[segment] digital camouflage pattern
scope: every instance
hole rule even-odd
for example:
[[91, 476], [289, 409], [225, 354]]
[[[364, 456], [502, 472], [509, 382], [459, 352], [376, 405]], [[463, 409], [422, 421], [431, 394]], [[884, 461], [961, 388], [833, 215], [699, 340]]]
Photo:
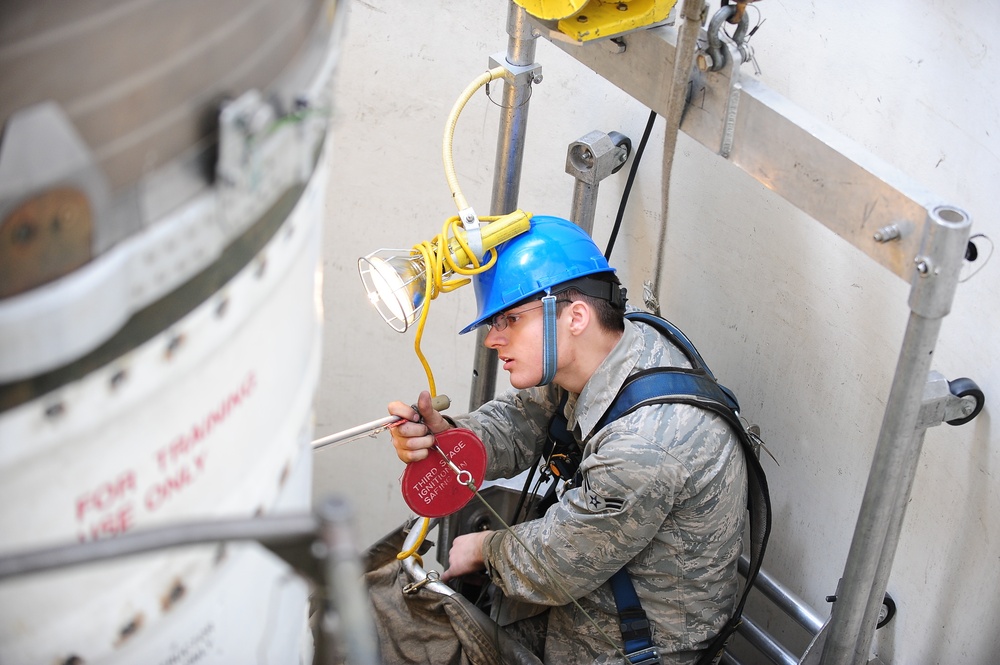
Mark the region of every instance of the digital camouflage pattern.
[[[581, 486], [566, 490], [542, 518], [514, 526], [513, 533], [499, 531], [489, 536], [482, 550], [491, 578], [508, 598], [550, 606], [544, 658], [545, 663], [616, 663], [622, 661], [617, 612], [608, 579], [625, 564], [653, 628], [653, 639], [665, 663], [693, 663], [734, 611], [738, 593], [737, 561], [741, 552], [747, 493], [746, 469], [739, 440], [722, 418], [696, 407], [678, 404], [646, 405], [594, 432], [594, 426], [610, 405], [627, 376], [642, 369], [660, 366], [691, 367], [684, 356], [652, 327], [626, 320], [624, 336], [578, 395], [569, 395], [565, 410], [568, 424], [583, 452]], [[488, 447], [487, 478], [511, 477], [531, 466], [540, 457], [549, 421], [566, 391], [553, 385], [509, 392], [455, 422], [476, 432]], [[570, 601], [576, 598], [583, 612]]]

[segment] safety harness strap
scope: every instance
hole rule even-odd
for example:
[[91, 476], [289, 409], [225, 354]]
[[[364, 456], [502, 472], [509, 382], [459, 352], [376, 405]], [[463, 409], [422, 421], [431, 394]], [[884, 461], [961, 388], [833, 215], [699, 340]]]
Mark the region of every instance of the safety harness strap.
[[[651, 325], [683, 351], [693, 368], [689, 370], [678, 368], [652, 368], [630, 376], [600, 422], [600, 426], [625, 415], [642, 406], [660, 403], [683, 403], [706, 409], [722, 417], [737, 435], [743, 449], [747, 467], [748, 485], [747, 507], [749, 512], [750, 550], [746, 583], [734, 613], [699, 659], [698, 665], [712, 663], [722, 651], [726, 643], [742, 622], [742, 613], [750, 590], [759, 572], [770, 532], [771, 509], [766, 477], [748, 433], [740, 421], [738, 401], [730, 390], [719, 384], [696, 349], [681, 331], [664, 319], [650, 314], [637, 312], [626, 314], [627, 318]], [[628, 586], [632, 586], [631, 579], [626, 575]]]
[[659, 663], [659, 657], [653, 645], [651, 628], [646, 614], [641, 605], [633, 584], [625, 568], [621, 568], [609, 580], [614, 596], [619, 618], [619, 625], [622, 637], [624, 650], [629, 661], [633, 665], [652, 663]]
[[693, 369], [705, 372], [711, 379], [716, 380], [713, 374], [693, 344], [682, 331], [670, 322], [663, 318], [647, 312], [634, 311], [628, 313], [624, 316], [631, 321], [643, 323], [653, 327], [683, 352]]
[[541, 299], [543, 304], [543, 376], [538, 386], [544, 386], [550, 383], [556, 375], [557, 366], [556, 303], [556, 295], [546, 295]]
[[[690, 369], [671, 367], [650, 368], [631, 375], [598, 423], [596, 430], [643, 406], [668, 403], [682, 403], [705, 409], [722, 417], [737, 435], [743, 449], [748, 473], [748, 491], [747, 504], [750, 530], [749, 565], [746, 584], [733, 615], [700, 658], [699, 665], [705, 665], [715, 660], [739, 625], [748, 594], [758, 574], [770, 532], [771, 510], [766, 478], [749, 435], [739, 419], [739, 404], [732, 392], [718, 383], [697, 350], [681, 331], [664, 319], [644, 312], [629, 312], [625, 318], [652, 326], [682, 351], [692, 365]], [[609, 580], [618, 610], [624, 647], [632, 665], [660, 663], [652, 639], [650, 624], [626, 569], [622, 568]], [[571, 467], [575, 473], [579, 460], [579, 450], [566, 428], [564, 400], [550, 424], [549, 433], [557, 451], [576, 451], [577, 455]], [[566, 480], [571, 472], [567, 469], [559, 475]]]
[[635, 373], [628, 378], [615, 399], [597, 425], [598, 429], [646, 404], [663, 403], [662, 398], [668, 397], [670, 403], [685, 403], [715, 412], [736, 428], [743, 430], [735, 414], [738, 410], [735, 396], [728, 390], [701, 372], [679, 368], [652, 368]]
[[[766, 478], [751, 442], [732, 406], [735, 402], [730, 393], [705, 375], [674, 368], [657, 368], [634, 374], [622, 388], [608, 412], [601, 420], [601, 426], [644, 406], [666, 403], [683, 403], [708, 410], [722, 417], [738, 435], [746, 462], [748, 482], [747, 504], [750, 530], [749, 565], [746, 584], [733, 615], [713, 641], [699, 661], [699, 665], [710, 664], [721, 651], [742, 620], [742, 612], [750, 590], [759, 572], [770, 531], [771, 510]], [[621, 586], [632, 587], [632, 581], [623, 568], [617, 575], [624, 577], [624, 581], [612, 586], [617, 604]], [[636, 595], [633, 587], [625, 599]]]

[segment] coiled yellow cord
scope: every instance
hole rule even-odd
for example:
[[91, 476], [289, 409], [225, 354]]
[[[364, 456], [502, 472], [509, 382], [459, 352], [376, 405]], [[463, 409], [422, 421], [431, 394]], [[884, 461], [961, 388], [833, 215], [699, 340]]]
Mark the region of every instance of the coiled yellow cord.
[[[513, 236], [528, 230], [531, 215], [519, 210], [504, 216], [479, 217], [480, 222], [504, 221], [493, 229], [487, 225], [483, 230], [483, 246], [488, 252], [488, 261], [482, 263], [467, 241], [460, 218], [455, 215], [444, 222], [441, 233], [430, 241], [423, 241], [412, 248], [411, 255], [422, 257], [426, 275], [424, 298], [414, 343], [415, 352], [423, 367], [428, 380], [429, 391], [433, 399], [437, 394], [433, 372], [420, 347], [430, 303], [439, 293], [452, 291], [469, 283], [472, 276], [491, 269], [498, 258], [495, 247]], [[452, 155], [454, 133], [461, 110], [478, 89], [495, 79], [502, 78], [505, 73], [504, 67], [497, 67], [484, 73], [467, 86], [453, 107], [446, 122], [442, 148], [445, 176], [454, 201], [460, 212], [469, 207], [460, 189]], [[429, 529], [430, 519], [424, 517], [420, 533], [412, 548], [397, 554], [398, 561], [413, 556], [423, 542]], [[446, 274], [463, 276], [458, 278], [445, 278]]]
[[[528, 228], [531, 215], [522, 211], [518, 211], [510, 215], [483, 217], [480, 221], [490, 223], [503, 220], [502, 228], [494, 232], [488, 226], [484, 230], [484, 240], [488, 247], [485, 263], [481, 263], [468, 244], [459, 218], [454, 216], [445, 221], [441, 233], [430, 241], [424, 241], [414, 246], [411, 253], [421, 257], [425, 268], [425, 283], [424, 304], [420, 314], [414, 345], [415, 352], [425, 371], [431, 396], [436, 396], [436, 386], [431, 368], [420, 348], [430, 302], [443, 292], [450, 292], [470, 282], [472, 276], [491, 269], [497, 260], [497, 254], [493, 246]], [[453, 274], [463, 276], [458, 278], [445, 278]], [[468, 259], [468, 264], [461, 265], [461, 259]], [[462, 256], [457, 262], [455, 253]]]
[[[411, 548], [397, 554], [397, 560], [404, 560], [415, 554], [425, 539], [429, 529], [430, 522], [430, 518], [424, 517], [422, 521], [421, 529], [419, 535], [414, 544]], [[417, 555], [418, 562], [422, 567], [422, 559]]]

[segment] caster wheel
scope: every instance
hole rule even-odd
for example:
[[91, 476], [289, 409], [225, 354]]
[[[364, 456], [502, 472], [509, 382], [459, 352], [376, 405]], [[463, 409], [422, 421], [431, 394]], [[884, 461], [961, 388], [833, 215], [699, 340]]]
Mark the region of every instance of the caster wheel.
[[889, 623], [893, 619], [896, 612], [896, 606], [891, 596], [887, 592], [884, 597], [883, 603], [879, 613], [877, 622], [876, 629], [880, 629]]
[[955, 396], [960, 398], [968, 396], [973, 398], [977, 404], [970, 415], [964, 417], [946, 421], [948, 425], [956, 426], [965, 424], [975, 418], [981, 411], [985, 403], [984, 393], [972, 379], [962, 377], [948, 382], [950, 391]]

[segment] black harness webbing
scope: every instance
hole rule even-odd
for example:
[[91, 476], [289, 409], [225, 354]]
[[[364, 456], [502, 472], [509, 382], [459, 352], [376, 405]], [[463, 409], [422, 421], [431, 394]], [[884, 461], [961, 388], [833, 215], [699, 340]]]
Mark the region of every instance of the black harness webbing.
[[[760, 569], [770, 531], [771, 511], [767, 481], [750, 437], [739, 418], [739, 405], [733, 393], [718, 383], [696, 349], [682, 332], [666, 320], [645, 312], [630, 312], [625, 318], [652, 326], [683, 352], [691, 365], [690, 369], [672, 367], [650, 368], [630, 375], [594, 430], [599, 430], [609, 423], [642, 407], [655, 404], [682, 403], [708, 410], [724, 419], [738, 436], [746, 460], [748, 483], [747, 507], [749, 512], [750, 541], [749, 566], [745, 587], [733, 614], [699, 660], [699, 665], [711, 663], [719, 656], [728, 640], [738, 628], [748, 594]], [[633, 665], [660, 662], [653, 644], [650, 626], [626, 569], [622, 568], [609, 580], [615, 597], [626, 654]], [[568, 431], [562, 403], [549, 427], [550, 444], [545, 452], [550, 467], [561, 479], [570, 480], [579, 464], [579, 448]], [[571, 459], [574, 450], [578, 459]]]

